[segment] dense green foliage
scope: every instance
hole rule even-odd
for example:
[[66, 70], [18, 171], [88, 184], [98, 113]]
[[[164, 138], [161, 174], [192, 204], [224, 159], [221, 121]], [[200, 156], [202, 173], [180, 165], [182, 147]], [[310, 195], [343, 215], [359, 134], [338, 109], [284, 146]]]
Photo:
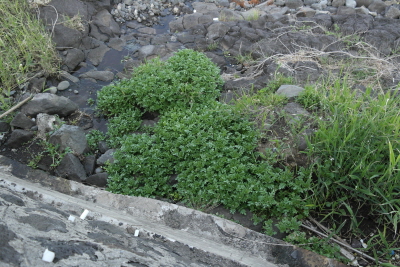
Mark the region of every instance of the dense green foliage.
[[98, 93], [98, 108], [113, 115], [119, 114], [131, 109], [133, 105], [137, 105], [148, 111], [157, 111], [162, 113], [171, 108], [188, 108], [196, 104], [202, 104], [210, 100], [214, 101], [219, 95], [219, 86], [223, 84], [219, 74], [220, 70], [204, 55], [188, 49], [178, 51], [175, 55], [164, 62], [159, 59], [155, 59], [138, 67], [134, 72], [132, 78], [104, 88]]

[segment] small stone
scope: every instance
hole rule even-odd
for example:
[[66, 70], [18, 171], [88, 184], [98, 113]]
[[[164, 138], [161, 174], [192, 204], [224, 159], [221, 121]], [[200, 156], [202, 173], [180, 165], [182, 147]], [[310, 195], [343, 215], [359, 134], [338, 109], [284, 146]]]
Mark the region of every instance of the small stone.
[[74, 93], [77, 94], [80, 92], [78, 90], [74, 90]]
[[64, 90], [68, 89], [70, 85], [71, 84], [67, 81], [63, 81], [59, 83], [57, 87], [57, 89], [61, 91]]
[[397, 8], [393, 6], [390, 6], [387, 11], [385, 15], [385, 17], [392, 19], [396, 19], [400, 18], [400, 10]]
[[57, 87], [53, 86], [49, 88], [44, 91], [47, 91], [52, 94], [56, 94], [57, 92]]
[[346, 6], [348, 7], [355, 8], [357, 4], [355, 0], [346, 0]]
[[99, 167], [95, 169], [95, 173], [98, 174], [103, 172], [103, 169], [100, 167]]

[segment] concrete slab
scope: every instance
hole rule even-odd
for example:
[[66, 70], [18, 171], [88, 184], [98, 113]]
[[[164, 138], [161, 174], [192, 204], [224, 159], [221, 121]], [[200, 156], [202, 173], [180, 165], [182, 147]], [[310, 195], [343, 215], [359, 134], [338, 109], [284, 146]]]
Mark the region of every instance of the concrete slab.
[[[72, 266], [77, 263], [81, 266], [127, 266], [128, 262], [142, 264], [137, 266], [262, 266], [266, 267], [285, 266], [342, 266], [336, 262], [273, 238], [253, 231], [227, 220], [184, 207], [152, 199], [111, 194], [103, 190], [49, 175], [40, 171], [34, 170], [4, 157], [0, 156], [0, 226], [8, 239], [0, 236], [0, 240], [4, 240], [2, 246], [7, 247], [7, 255], [14, 255], [13, 261], [5, 262], [1, 254], [0, 261], [12, 265], [17, 262], [22, 266], [42, 266], [42, 254], [46, 248], [55, 250], [57, 261], [63, 266]], [[90, 212], [83, 221], [79, 217], [85, 209]], [[75, 216], [75, 222], [67, 220], [70, 215]], [[139, 236], [135, 237], [135, 230], [139, 230]], [[12, 174], [18, 174], [20, 179]]]

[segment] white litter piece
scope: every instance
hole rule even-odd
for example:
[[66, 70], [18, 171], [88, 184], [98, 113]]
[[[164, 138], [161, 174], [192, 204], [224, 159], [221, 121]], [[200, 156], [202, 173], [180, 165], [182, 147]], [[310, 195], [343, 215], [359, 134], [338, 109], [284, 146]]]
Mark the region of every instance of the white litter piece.
[[193, 13], [196, 13], [198, 11], [194, 10], [193, 9]]
[[214, 21], [219, 21], [219, 19], [217, 18], [213, 18]]
[[360, 239], [361, 245], [365, 248], [369, 247], [367, 245], [367, 244], [364, 243], [363, 239]]
[[81, 214], [80, 219], [84, 220], [88, 214], [89, 212], [89, 210], [85, 209], [83, 213]]
[[75, 217], [71, 215], [70, 215], [68, 219], [69, 221], [74, 222], [75, 221]]
[[358, 266], [356, 267], [360, 266], [357, 260], [355, 260], [351, 262], [350, 265], [353, 266]]
[[139, 236], [139, 230], [135, 230], [134, 236], [137, 237]]
[[53, 261], [55, 257], [55, 253], [46, 249], [44, 253], [43, 254], [42, 260], [46, 262], [53, 262]]

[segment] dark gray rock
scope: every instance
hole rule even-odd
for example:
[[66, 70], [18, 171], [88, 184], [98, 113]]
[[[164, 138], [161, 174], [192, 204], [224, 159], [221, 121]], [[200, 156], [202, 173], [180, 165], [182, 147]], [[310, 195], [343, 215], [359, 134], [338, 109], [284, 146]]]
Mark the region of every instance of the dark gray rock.
[[100, 31], [101, 32], [109, 36], [110, 37], [118, 37], [121, 33], [119, 25], [115, 21], [111, 14], [105, 9], [104, 9], [95, 14], [95, 15], [93, 19], [93, 24], [97, 26]]
[[184, 16], [183, 19], [182, 24], [185, 30], [186, 29], [190, 29], [195, 26], [199, 24], [199, 17], [203, 16], [202, 15], [201, 13], [192, 13], [194, 14], [189, 14]]
[[9, 123], [2, 121], [0, 121], [0, 132], [8, 132], [10, 128], [10, 127]]
[[295, 69], [295, 77], [297, 81], [306, 82], [312, 82], [317, 81], [320, 77], [322, 73], [323, 70], [319, 67], [317, 63], [312, 61], [300, 61], [295, 63], [293, 69]]
[[22, 262], [21, 255], [21, 254], [12, 247], [9, 243], [12, 240], [17, 238], [17, 235], [9, 229], [7, 225], [0, 223], [0, 248], [1, 246], [0, 253], [0, 262], [4, 262], [8, 264], [10, 264], [14, 266], [20, 266], [21, 260]]
[[29, 82], [28, 89], [35, 92], [39, 93], [42, 92], [45, 87], [46, 78], [42, 77], [44, 78], [32, 78]]
[[390, 6], [385, 13], [385, 17], [392, 19], [396, 19], [400, 18], [400, 9], [393, 6]]
[[185, 29], [183, 25], [183, 18], [181, 17], [177, 19], [170, 22], [169, 24], [170, 32], [173, 33], [180, 32], [184, 30]]
[[364, 6], [364, 7], [368, 8], [369, 6], [373, 1], [374, 0], [356, 0], [357, 6], [358, 7]]
[[290, 102], [284, 106], [284, 111], [290, 115], [295, 116], [306, 116], [310, 115], [308, 111], [303, 108], [300, 104], [294, 102]]
[[118, 51], [122, 51], [124, 46], [126, 45], [126, 41], [124, 39], [120, 38], [111, 38], [109, 41], [108, 46], [109, 46], [114, 49]]
[[155, 48], [157, 47], [153, 45], [147, 45], [142, 47], [141, 47], [138, 52], [139, 54], [139, 58], [141, 59], [145, 59], [150, 56], [153, 55]]
[[114, 78], [114, 73], [110, 71], [101, 71], [93, 70], [88, 72], [87, 72], [80, 75], [79, 77], [82, 78], [89, 78], [97, 80], [106, 81], [112, 81]]
[[87, 54], [87, 58], [94, 66], [98, 66], [102, 61], [104, 57], [104, 56], [110, 49], [108, 46], [103, 43], [100, 43], [98, 47], [93, 49], [89, 50]]
[[105, 172], [101, 173], [99, 173], [91, 175], [86, 179], [86, 183], [92, 185], [100, 187], [106, 187], [107, 184], [108, 174]]
[[16, 114], [12, 121], [11, 120], [10, 125], [16, 127], [21, 128], [26, 130], [30, 129], [37, 124], [29, 118], [23, 113], [19, 112], [20, 113]]
[[5, 201], [16, 205], [19, 206], [25, 206], [25, 205], [24, 201], [20, 198], [16, 196], [8, 194], [0, 194], [0, 198], [1, 198]]
[[221, 68], [226, 65], [226, 61], [224, 57], [222, 56], [220, 56], [214, 53], [209, 52], [205, 52], [205, 55], [209, 58], [210, 58], [212, 62], [216, 64], [217, 66]]
[[185, 32], [178, 34], [177, 35], [177, 40], [183, 44], [189, 43], [193, 43], [195, 40], [196, 35], [189, 34]]
[[389, 55], [391, 53], [394, 46], [394, 43], [396, 39], [396, 36], [387, 31], [383, 29], [373, 29], [364, 34], [364, 39], [365, 41], [372, 45], [385, 55]]
[[356, 12], [355, 8], [350, 7], [346, 6], [340, 6], [337, 11], [337, 15], [351, 15], [356, 13]]
[[95, 39], [102, 42], [106, 42], [110, 39], [108, 35], [105, 34], [100, 32], [97, 26], [93, 23], [94, 22], [90, 23], [90, 31], [89, 35]]
[[303, 91], [304, 91], [304, 88], [294, 85], [281, 85], [277, 91], [276, 90], [276, 94], [283, 95], [289, 98], [296, 97]]
[[60, 220], [37, 214], [30, 214], [29, 216], [21, 217], [17, 220], [19, 221], [30, 225], [39, 231], [48, 232], [53, 230], [58, 231], [63, 233], [67, 233], [68, 231], [66, 228], [66, 224]]
[[94, 155], [89, 155], [85, 157], [83, 161], [83, 165], [87, 176], [93, 174], [96, 164], [96, 156]]
[[59, 149], [62, 151], [68, 147], [75, 153], [81, 155], [89, 151], [89, 149], [85, 133], [81, 127], [69, 125], [64, 124], [49, 137], [49, 142], [56, 145], [59, 145]]
[[296, 14], [297, 17], [313, 17], [315, 15], [316, 11], [315, 9], [308, 7], [303, 7], [299, 9], [299, 10]]
[[114, 161], [113, 153], [117, 150], [113, 149], [109, 149], [97, 159], [97, 164], [101, 166], [105, 165], [108, 161], [108, 163], [113, 163]]
[[229, 9], [222, 9], [220, 13], [220, 17], [225, 19], [227, 21], [236, 21], [245, 19], [243, 17], [240, 13], [233, 11]]
[[344, 6], [345, 4], [345, 0], [333, 0], [332, 2], [332, 6], [335, 7]]
[[26, 142], [30, 141], [34, 136], [34, 133], [29, 131], [18, 129], [17, 129], [13, 131], [12, 132], [10, 136], [4, 145], [12, 148], [17, 148], [21, 146]]
[[29, 116], [35, 116], [40, 113], [55, 114], [62, 116], [68, 116], [74, 112], [78, 109], [78, 105], [67, 98], [62, 96], [58, 96], [53, 94], [47, 93], [41, 93], [37, 95], [30, 101], [22, 107], [21, 112]]
[[385, 11], [386, 7], [387, 7], [385, 3], [381, 0], [374, 0], [368, 7], [368, 9], [372, 12], [378, 12], [376, 13], [380, 14]]
[[71, 49], [66, 50], [67, 54], [64, 60], [64, 64], [67, 66], [70, 71], [74, 70], [85, 58], [85, 56], [82, 50], [75, 48]]
[[310, 6], [314, 4], [319, 2], [319, 0], [304, 0], [304, 4], [308, 6]]
[[353, 15], [338, 15], [332, 16], [332, 18], [333, 22], [339, 26], [341, 32], [347, 35], [353, 34], [356, 33], [361, 33], [369, 31], [373, 26], [374, 19], [372, 16], [368, 15], [357, 14]]
[[303, 1], [299, 0], [285, 0], [285, 5], [290, 9], [296, 9], [302, 6], [303, 6]]
[[71, 153], [67, 153], [61, 161], [59, 165], [55, 170], [57, 174], [61, 177], [80, 182], [84, 181], [87, 179], [85, 170], [79, 159], [74, 155]]
[[72, 47], [75, 48], [79, 48], [83, 37], [82, 33], [78, 30], [69, 28], [61, 24], [56, 24], [54, 28], [54, 33], [53, 40], [56, 44], [57, 47], [68, 48]]
[[100, 141], [98, 144], [98, 148], [101, 154], [102, 153], [104, 154], [108, 149], [109, 151], [109, 146], [108, 146], [106, 141]]

